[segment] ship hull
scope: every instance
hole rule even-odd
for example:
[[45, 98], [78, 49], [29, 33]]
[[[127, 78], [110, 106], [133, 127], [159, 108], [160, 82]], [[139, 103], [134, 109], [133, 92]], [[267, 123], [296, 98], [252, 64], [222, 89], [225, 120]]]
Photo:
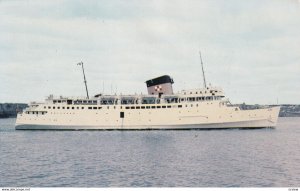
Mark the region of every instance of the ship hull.
[[[195, 113], [179, 111], [170, 112], [164, 115], [160, 114], [156, 115], [154, 112], [152, 116], [142, 117], [139, 115], [135, 116], [131, 112], [131, 118], [127, 119], [126, 117], [122, 119], [118, 117], [113, 118], [112, 116], [107, 117], [112, 120], [106, 120], [107, 118], [84, 117], [83, 115], [79, 115], [76, 117], [52, 118], [48, 121], [49, 116], [29, 116], [18, 116], [15, 129], [20, 130], [179, 130], [202, 129], [226, 129], [235, 128], [240, 129], [244, 128], [249, 129], [275, 127], [277, 124], [278, 115], [280, 107], [273, 107], [267, 109], [245, 110], [241, 110], [237, 111], [233, 110], [223, 110], [211, 112], [207, 110], [201, 114], [194, 112]], [[221, 115], [217, 114], [218, 112], [223, 114]], [[90, 113], [88, 116], [92, 116]]]
[[125, 131], [134, 130], [207, 130], [230, 129], [253, 129], [270, 128], [274, 128], [275, 126], [271, 123], [265, 120], [259, 120], [261, 121], [241, 122], [224, 123], [206, 124], [181, 125], [161, 126], [122, 126], [124, 127], [118, 126], [109, 126], [111, 127], [103, 126], [72, 126], [50, 125], [42, 125], [24, 124], [20, 124], [16, 126], [16, 130], [72, 130], [127, 130]]

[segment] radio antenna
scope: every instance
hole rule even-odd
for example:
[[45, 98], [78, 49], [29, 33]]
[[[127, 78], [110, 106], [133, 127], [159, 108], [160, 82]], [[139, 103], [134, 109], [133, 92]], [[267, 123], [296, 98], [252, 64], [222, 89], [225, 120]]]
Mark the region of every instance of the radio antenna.
[[201, 53], [201, 51], [199, 51], [200, 59], [202, 68], [203, 78], [203, 82], [204, 88], [207, 88], [205, 76], [203, 64]]
[[88, 88], [87, 87], [87, 83], [84, 70], [83, 62], [81, 62], [76, 65], [81, 65], [82, 67], [83, 74], [85, 86], [86, 89], [87, 99], [89, 99]]

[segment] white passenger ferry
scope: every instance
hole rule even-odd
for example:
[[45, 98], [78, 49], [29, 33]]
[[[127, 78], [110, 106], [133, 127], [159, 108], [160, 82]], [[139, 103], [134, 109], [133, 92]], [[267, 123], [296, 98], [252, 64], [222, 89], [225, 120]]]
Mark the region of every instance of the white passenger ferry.
[[210, 86], [198, 89], [184, 90], [178, 93], [174, 94], [172, 84], [174, 83], [172, 77], [165, 75], [146, 81], [148, 91], [148, 95], [104, 95], [100, 94], [90, 98], [83, 98], [55, 97], [51, 95], [42, 103], [33, 102], [23, 112], [18, 114], [15, 128], [19, 130], [78, 130], [82, 129], [97, 130], [135, 130], [158, 129], [213, 129], [236, 128], [252, 128], [275, 127], [277, 122], [280, 107], [270, 107], [259, 109], [244, 110], [236, 106], [231, 105], [229, 101], [225, 97], [222, 89]]

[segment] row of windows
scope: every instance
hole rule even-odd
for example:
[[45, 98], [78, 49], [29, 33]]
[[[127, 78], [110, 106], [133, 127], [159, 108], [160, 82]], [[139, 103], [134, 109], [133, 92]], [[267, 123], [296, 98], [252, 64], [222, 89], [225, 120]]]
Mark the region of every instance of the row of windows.
[[[137, 107], [133, 106], [129, 107], [125, 107], [125, 109], [154, 109], [167, 108], [171, 108], [171, 106], [169, 105], [167, 106], [135, 106]], [[179, 108], [183, 107], [181, 106], [183, 105], [178, 105], [178, 109]], [[173, 107], [177, 107], [176, 105], [173, 105]]]
[[[181, 108], [184, 106], [180, 105], [172, 105], [174, 106], [168, 105], [164, 105], [162, 106], [126, 106], [125, 109], [158, 109], [163, 108], [161, 109], [168, 108]], [[82, 110], [86, 108], [84, 107], [60, 107], [52, 106], [54, 107], [48, 106], [48, 109], [70, 109], [74, 110], [75, 109], [79, 110], [82, 109]], [[87, 107], [87, 109], [92, 110], [99, 110], [103, 108], [104, 107]], [[185, 107], [191, 107], [196, 106], [194, 107], [199, 107], [199, 104], [185, 104]], [[116, 106], [111, 107], [111, 108], [116, 109]], [[110, 107], [111, 106], [107, 106], [107, 109], [110, 109]], [[120, 109], [123, 109], [123, 106], [120, 106]], [[46, 105], [45, 107], [44, 105], [44, 109], [47, 109]], [[207, 104], [209, 104], [208, 102]], [[212, 104], [211, 102], [210, 104]]]
[[[203, 94], [210, 93], [216, 93], [219, 91], [217, 90], [211, 90], [209, 91], [205, 91], [201, 92], [203, 91], [196, 92], [198, 91], [194, 92], [195, 94], [199, 94], [198, 93], [200, 94], [205, 93]], [[184, 95], [188, 94], [186, 93], [188, 92], [184, 92]], [[192, 94], [194, 93], [192, 92], [189, 93]]]
[[[74, 104], [97, 104], [97, 100], [76, 100], [75, 102], [74, 100]], [[73, 100], [53, 100], [54, 105], [56, 103], [66, 103], [71, 104], [73, 103]]]
[[[132, 107], [126, 106], [125, 109], [154, 109], [167, 108], [171, 108], [170, 104], [169, 106], [130, 106]], [[101, 109], [101, 107], [88, 107], [88, 109], [90, 109], [91, 111], [91, 109], [95, 110], [97, 109]], [[178, 108], [181, 108], [182, 106], [183, 105], [178, 105]], [[115, 109], [116, 109], [116, 106], [112, 107]], [[123, 109], [122, 105], [120, 108], [121, 109]], [[175, 104], [173, 107], [177, 107]], [[107, 109], [109, 109], [109, 106], [107, 106]]]
[[43, 115], [47, 113], [46, 111], [27, 111], [26, 114], [34, 114], [38, 115], [39, 114]]
[[[184, 98], [172, 97], [173, 98], [168, 97], [164, 98], [164, 101], [167, 103], [178, 103], [188, 101], [188, 102], [201, 101], [207, 100], [209, 101], [214, 100], [218, 100], [222, 98], [221, 96], [203, 96], [201, 97], [188, 97]], [[67, 100], [68, 105], [74, 104], [75, 105], [87, 105], [85, 104], [93, 105], [97, 104], [97, 100], [74, 100], [76, 101], [71, 100]], [[118, 99], [108, 99], [104, 100], [104, 99], [100, 101], [101, 105], [118, 105], [119, 102]], [[143, 98], [141, 101], [142, 104], [153, 104], [162, 102], [159, 100], [161, 99], [151, 98]], [[121, 99], [121, 105], [136, 104], [140, 103], [139, 102], [138, 99]], [[62, 103], [67, 102], [64, 100], [53, 100], [53, 103]]]
[[[84, 109], [84, 107], [63, 107], [65, 106], [61, 107], [57, 106], [59, 107], [52, 106], [54, 107], [48, 106], [48, 109]], [[44, 105], [44, 109], [47, 109], [46, 105], [45, 107]], [[100, 110], [102, 107], [99, 107]]]
[[[125, 107], [125, 109], [148, 109], [152, 108], [153, 109], [158, 108], [156, 109], [163, 108], [171, 108], [171, 106], [169, 105], [167, 106], [137, 106]], [[54, 107], [48, 106], [48, 109], [83, 109], [86, 107], [58, 107], [52, 106]], [[102, 109], [102, 107], [88, 107], [89, 110], [97, 110]], [[182, 105], [177, 105], [179, 106], [174, 105], [173, 107], [183, 108], [182, 107]], [[47, 109], [46, 105], [45, 107], [44, 105], [44, 109]], [[120, 109], [123, 109], [122, 105], [121, 107], [120, 105]], [[108, 109], [111, 107], [107, 106], [107, 110]], [[116, 109], [116, 106], [112, 107], [115, 109]]]
[[73, 104], [97, 104], [97, 100], [77, 100], [73, 102], [75, 103]]

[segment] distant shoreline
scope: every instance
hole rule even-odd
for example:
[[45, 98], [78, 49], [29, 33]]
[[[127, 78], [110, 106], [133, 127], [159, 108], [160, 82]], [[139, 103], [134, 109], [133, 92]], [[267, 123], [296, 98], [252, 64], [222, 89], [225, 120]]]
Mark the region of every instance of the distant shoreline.
[[9, 118], [14, 117], [14, 119], [17, 115], [17, 113], [21, 111], [27, 107], [28, 107], [28, 104], [22, 103], [0, 103], [0, 119], [3, 118]]
[[[0, 103], [0, 119], [7, 118], [16, 118], [17, 116], [17, 112], [24, 110], [27, 106], [28, 108], [28, 104], [22, 103]], [[300, 104], [279, 104], [281, 107], [279, 115], [279, 117], [300, 117]], [[234, 105], [238, 106], [243, 109], [255, 109], [266, 106], [275, 106], [273, 105], [261, 105], [257, 104], [253, 105], [241, 104], [236, 104]]]

